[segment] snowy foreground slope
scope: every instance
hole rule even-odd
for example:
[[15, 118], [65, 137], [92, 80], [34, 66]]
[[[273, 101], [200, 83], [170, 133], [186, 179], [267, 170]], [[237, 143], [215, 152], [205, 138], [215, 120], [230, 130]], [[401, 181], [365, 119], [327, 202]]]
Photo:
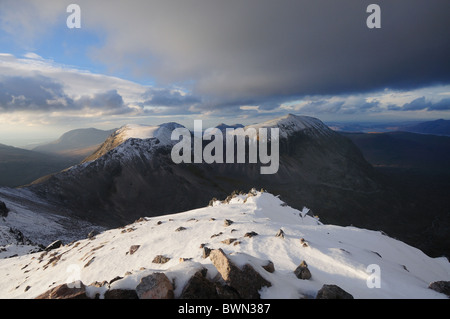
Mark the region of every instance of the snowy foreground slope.
[[[376, 231], [322, 224], [317, 218], [307, 215], [286, 205], [278, 198], [268, 193], [254, 191], [248, 194], [236, 196], [227, 201], [214, 201], [211, 206], [182, 213], [151, 218], [145, 218], [122, 228], [105, 231], [94, 238], [77, 241], [54, 250], [0, 260], [0, 298], [33, 298], [58, 285], [81, 280], [86, 286], [95, 282], [110, 281], [118, 276], [124, 277], [113, 282], [108, 289], [134, 289], [143, 277], [155, 272], [164, 272], [175, 284], [175, 298], [179, 296], [188, 279], [202, 267], [208, 269], [207, 277], [211, 279], [217, 275], [217, 270], [208, 258], [202, 258], [201, 243], [212, 249], [221, 248], [237, 266], [248, 263], [273, 285], [269, 288], [263, 287], [260, 291], [261, 298], [313, 298], [324, 284], [336, 284], [356, 298], [446, 298], [446, 296], [427, 288], [432, 281], [450, 280], [450, 265], [445, 258], [432, 259], [419, 250]], [[369, 288], [367, 282], [371, 275], [368, 265], [379, 265], [380, 288]], [[312, 276], [309, 280], [302, 280], [295, 277], [294, 270], [304, 260], [307, 264]], [[275, 272], [269, 273], [259, 266], [267, 260], [273, 261]], [[103, 294], [107, 288], [87, 286], [88, 294]], [[153, 263], [153, 258], [158, 255], [169, 257], [169, 261], [163, 264]], [[237, 239], [229, 245], [221, 242], [231, 238]], [[285, 238], [275, 236], [281, 228]], [[231, 225], [224, 224], [225, 219], [232, 221]], [[254, 231], [253, 237], [243, 236]], [[131, 252], [131, 246], [138, 247]]]

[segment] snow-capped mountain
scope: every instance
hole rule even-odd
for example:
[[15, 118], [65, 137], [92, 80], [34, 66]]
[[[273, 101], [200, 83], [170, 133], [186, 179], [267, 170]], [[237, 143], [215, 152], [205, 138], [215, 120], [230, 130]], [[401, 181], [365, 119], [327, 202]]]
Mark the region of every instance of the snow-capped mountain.
[[130, 139], [141, 140], [149, 140], [154, 139], [155, 145], [164, 146], [173, 145], [174, 143], [171, 139], [171, 134], [174, 129], [185, 127], [177, 123], [172, 122], [166, 123], [156, 126], [134, 124], [124, 125], [109, 136], [101, 146], [91, 155], [86, 158], [83, 162], [87, 162], [95, 160], [106, 154]]
[[[253, 268], [264, 283], [257, 291], [260, 298], [281, 299], [315, 298], [323, 284], [336, 285], [355, 298], [448, 298], [444, 295], [428, 288], [430, 282], [450, 280], [450, 264], [446, 258], [430, 258], [421, 251], [380, 232], [353, 227], [344, 227], [324, 224], [305, 210], [292, 209], [277, 197], [269, 193], [252, 190], [250, 193], [231, 196], [224, 201], [212, 201], [210, 206], [180, 213], [141, 219], [124, 227], [105, 231], [89, 239], [80, 240], [49, 251], [0, 260], [0, 298], [34, 298], [59, 285], [75, 283], [83, 287], [85, 296], [102, 298], [115, 295], [111, 292], [125, 291], [137, 298], [143, 279], [156, 273], [163, 273], [168, 279], [172, 297], [179, 298], [184, 296], [194, 274], [201, 270], [208, 287], [226, 287], [239, 296], [239, 289], [232, 280], [224, 278], [225, 274], [211, 255], [222, 251], [230, 263], [240, 269]], [[300, 263], [309, 270], [309, 276], [300, 277], [295, 272]], [[210, 249], [210, 257], [204, 254]], [[271, 264], [270, 269], [261, 266]]]
[[[260, 175], [260, 164], [175, 164], [170, 157], [171, 147], [176, 141], [170, 141], [170, 134], [174, 128], [183, 127], [175, 123], [169, 123], [158, 126], [127, 125], [118, 130], [108, 138], [98, 150], [81, 164], [36, 182], [28, 188], [38, 196], [57, 204], [61, 204], [72, 209], [77, 216], [108, 226], [116, 226], [133, 221], [142, 216], [151, 216], [171, 213], [203, 206], [213, 197], [225, 196], [236, 189], [249, 189], [253, 187], [269, 189], [274, 189], [292, 206], [308, 205], [314, 210], [324, 207], [323, 202], [330, 202], [321, 211], [326, 215], [338, 215], [346, 223], [357, 223], [354, 219], [344, 215], [354, 211], [347, 206], [338, 212], [333, 208], [337, 202], [341, 202], [342, 192], [352, 192], [352, 200], [367, 202], [367, 198], [362, 199], [356, 197], [368, 195], [379, 189], [373, 169], [364, 159], [357, 148], [347, 139], [332, 131], [317, 119], [306, 117], [289, 115], [263, 124], [279, 126], [282, 138], [280, 142], [280, 167], [277, 174], [264, 177]], [[360, 216], [367, 215], [363, 211]]]
[[260, 128], [279, 128], [280, 132], [280, 138], [284, 138], [286, 139], [291, 136], [298, 132], [302, 131], [306, 134], [316, 135], [317, 137], [324, 136], [333, 136], [333, 131], [327, 126], [322, 122], [319, 119], [307, 116], [300, 116], [289, 114], [279, 118], [256, 124], [246, 126], [245, 128], [254, 128], [257, 130]]

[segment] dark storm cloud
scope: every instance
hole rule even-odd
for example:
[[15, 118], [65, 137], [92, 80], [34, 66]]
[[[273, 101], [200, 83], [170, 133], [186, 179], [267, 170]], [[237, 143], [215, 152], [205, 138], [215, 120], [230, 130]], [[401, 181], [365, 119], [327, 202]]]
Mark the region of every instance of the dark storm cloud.
[[343, 94], [368, 92], [385, 88], [407, 90], [441, 83], [450, 83], [450, 35], [450, 0], [379, 0], [374, 2], [381, 6], [381, 29], [369, 29], [366, 24], [368, 5], [374, 1], [335, 0], [247, 0], [243, 1], [185, 0], [181, 1], [136, 1], [129, 3], [114, 1], [108, 2], [108, 10], [102, 12], [100, 7], [90, 13], [89, 2], [85, 4], [87, 14], [95, 15], [96, 23], [111, 31], [104, 47], [96, 51], [100, 60], [126, 68], [132, 66], [142, 74], [155, 76], [158, 81], [169, 83], [188, 83], [194, 95], [201, 96], [204, 103], [215, 101], [224, 107], [236, 102], [251, 101], [270, 109], [271, 105], [266, 102], [275, 96], [289, 98], [293, 96]]
[[433, 111], [445, 111], [450, 110], [450, 98], [446, 98], [436, 103], [431, 105], [428, 109], [428, 110]]
[[47, 77], [38, 75], [37, 76], [31, 77], [8, 76], [0, 78], [0, 111], [5, 112], [10, 112], [26, 110], [49, 110], [62, 109], [73, 106], [73, 100], [66, 95], [61, 84]]
[[152, 88], [147, 90], [143, 96], [147, 100], [141, 104], [145, 106], [163, 106], [168, 107], [185, 106], [189, 106], [200, 103], [201, 99], [198, 97], [188, 94], [182, 95], [179, 91], [167, 89], [156, 89]]
[[98, 111], [105, 115], [111, 115], [129, 113], [135, 111], [125, 104], [122, 97], [115, 89], [90, 95], [86, 95], [75, 99], [70, 97], [65, 93], [63, 85], [55, 80], [45, 76], [39, 75], [25, 77], [13, 76], [0, 77], [0, 112], [6, 113], [10, 113], [18, 111], [47, 112], [54, 111], [79, 111], [83, 110]]

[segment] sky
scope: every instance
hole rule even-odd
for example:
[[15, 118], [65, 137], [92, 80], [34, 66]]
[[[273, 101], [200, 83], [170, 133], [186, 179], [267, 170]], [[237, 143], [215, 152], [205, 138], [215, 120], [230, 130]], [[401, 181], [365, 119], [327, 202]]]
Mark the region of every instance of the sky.
[[[188, 126], [196, 119], [204, 119], [204, 124], [213, 126], [222, 122], [249, 124], [291, 113], [316, 117], [324, 121], [357, 121], [361, 122], [450, 119], [450, 0], [359, 0], [226, 0], [121, 0], [0, 0], [0, 144], [19, 145], [54, 139], [71, 129], [93, 127], [104, 129], [117, 128], [128, 123], [157, 124], [172, 121]], [[366, 9], [372, 3], [379, 4], [381, 28], [369, 28], [366, 21], [372, 13]], [[66, 21], [74, 16], [66, 9], [72, 2], [80, 7], [80, 28], [69, 28]]]

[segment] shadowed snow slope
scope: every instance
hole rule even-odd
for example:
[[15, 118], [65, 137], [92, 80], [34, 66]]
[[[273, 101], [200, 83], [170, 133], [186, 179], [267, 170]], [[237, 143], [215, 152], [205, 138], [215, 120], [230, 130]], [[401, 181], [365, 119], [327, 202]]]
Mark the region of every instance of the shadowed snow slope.
[[[342, 227], [323, 224], [314, 217], [307, 215], [303, 217], [300, 211], [293, 209], [271, 194], [253, 191], [248, 194], [235, 196], [226, 201], [215, 201], [210, 206], [181, 213], [143, 219], [120, 229], [108, 230], [91, 239], [86, 239], [63, 246], [48, 253], [38, 253], [0, 260], [0, 298], [33, 298], [55, 286], [79, 280], [88, 285], [94, 282], [110, 281], [117, 276], [125, 277], [112, 283], [110, 289], [135, 289], [142, 277], [154, 272], [165, 272], [170, 279], [175, 281], [175, 297], [179, 296], [188, 279], [202, 266], [208, 269], [208, 277], [213, 278], [217, 273], [209, 258], [203, 259], [201, 243], [212, 249], [221, 248], [237, 266], [251, 263], [264, 278], [272, 283], [271, 287], [263, 287], [260, 292], [262, 298], [313, 298], [324, 284], [336, 284], [357, 298], [446, 298], [446, 296], [427, 288], [431, 281], [450, 280], [450, 265], [445, 258], [432, 259], [419, 250], [378, 232], [352, 227]], [[371, 279], [367, 266], [376, 264], [380, 270], [380, 288], [368, 288], [367, 281]], [[299, 280], [293, 272], [302, 260], [306, 261], [313, 277], [309, 280]], [[274, 263], [275, 269], [271, 274], [256, 266], [269, 259]], [[156, 255], [163, 255], [171, 259], [165, 264], [151, 263]], [[91, 286], [86, 290], [92, 294], [96, 292], [102, 294], [102, 289]], [[238, 243], [228, 245], [221, 242], [234, 237]], [[274, 236], [281, 228], [285, 234], [284, 238]], [[138, 249], [130, 253], [132, 245], [139, 245]], [[224, 223], [225, 218], [233, 223], [227, 227]], [[249, 232], [256, 232], [252, 238], [244, 235]], [[185, 258], [189, 261], [180, 262], [180, 258]], [[302, 237], [306, 245], [302, 244]]]

